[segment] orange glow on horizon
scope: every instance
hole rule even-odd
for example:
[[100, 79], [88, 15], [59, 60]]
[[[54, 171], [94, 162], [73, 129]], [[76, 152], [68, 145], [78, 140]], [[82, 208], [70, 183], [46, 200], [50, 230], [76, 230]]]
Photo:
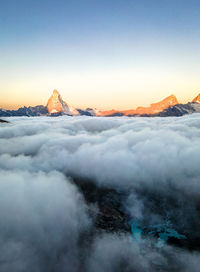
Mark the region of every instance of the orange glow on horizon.
[[[133, 104], [131, 107], [131, 105], [123, 106], [123, 104], [119, 104], [114, 107], [111, 107], [108, 102], [104, 107], [103, 107], [96, 105], [95, 104], [96, 101], [94, 101], [89, 104], [81, 103], [82, 104], [74, 103], [74, 104], [63, 96], [61, 91], [60, 93], [64, 101], [68, 104], [75, 107], [76, 108], [84, 109], [89, 108], [98, 108], [99, 110], [106, 111], [121, 111], [136, 110], [138, 106], [139, 107], [150, 107], [151, 104], [159, 102], [165, 98], [167, 97], [160, 97], [160, 101], [159, 99], [153, 101], [153, 100], [148, 103], [148, 101], [142, 101], [143, 103], [137, 105]], [[31, 106], [33, 107], [38, 105], [42, 105], [46, 106], [48, 100], [52, 93], [53, 92], [49, 92], [49, 96], [47, 100], [43, 99], [43, 101], [38, 99], [33, 101], [34, 100], [26, 100], [18, 101], [18, 103], [15, 103], [14, 99], [10, 99], [10, 103], [8, 102], [0, 103], [0, 108], [10, 110], [17, 110], [17, 109], [25, 106], [27, 107]], [[178, 99], [178, 102], [184, 104], [190, 102], [199, 94], [197, 90], [192, 97], [191, 95], [188, 101], [185, 97], [185, 99]], [[76, 101], [79, 102], [81, 101]]]

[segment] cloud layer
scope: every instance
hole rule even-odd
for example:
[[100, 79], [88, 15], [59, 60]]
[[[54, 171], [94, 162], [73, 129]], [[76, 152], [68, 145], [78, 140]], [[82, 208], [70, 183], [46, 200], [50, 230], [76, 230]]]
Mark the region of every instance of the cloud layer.
[[[64, 117], [6, 118], [12, 123], [0, 125], [0, 214], [2, 223], [0, 227], [0, 245], [1, 249], [0, 266], [1, 271], [89, 271], [161, 271], [194, 271], [200, 264], [199, 246], [200, 212], [200, 114], [196, 114], [178, 118], [116, 118]], [[162, 250], [155, 249], [153, 238], [148, 236], [141, 242], [135, 245], [130, 233], [125, 234], [119, 233], [102, 233], [97, 230], [88, 212], [89, 208], [79, 188], [72, 181], [77, 178], [90, 181], [100, 188], [108, 188], [122, 192], [126, 195], [123, 205], [126, 212], [132, 220], [136, 220], [145, 226], [164, 223], [168, 220], [178, 232], [187, 236], [187, 241], [180, 247], [166, 245]], [[84, 239], [93, 231], [93, 238], [87, 243]], [[188, 262], [184, 262], [187, 256]]]

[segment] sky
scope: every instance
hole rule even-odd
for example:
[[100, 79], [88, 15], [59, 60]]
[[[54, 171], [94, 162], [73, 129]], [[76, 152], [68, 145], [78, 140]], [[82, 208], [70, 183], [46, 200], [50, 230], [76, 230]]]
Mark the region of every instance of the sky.
[[200, 4], [199, 0], [90, 0], [0, 0], [0, 107], [14, 109], [23, 106], [45, 105], [54, 88], [57, 89], [67, 103], [80, 108], [95, 107], [101, 109], [130, 109], [139, 106], [146, 106], [174, 93], [182, 104], [192, 100], [200, 92], [200, 48]]

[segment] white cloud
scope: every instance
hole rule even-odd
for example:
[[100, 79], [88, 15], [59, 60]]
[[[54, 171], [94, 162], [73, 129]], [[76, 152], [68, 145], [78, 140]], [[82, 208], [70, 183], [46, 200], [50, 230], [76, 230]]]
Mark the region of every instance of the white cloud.
[[49, 266], [56, 271], [56, 265], [60, 265], [63, 261], [67, 263], [70, 271], [78, 271], [74, 266], [74, 257], [78, 258], [78, 242], [81, 232], [89, 227], [89, 220], [86, 213], [86, 207], [80, 194], [77, 190], [61, 173], [55, 172], [51, 172], [47, 174], [42, 172], [36, 173], [30, 173], [26, 171], [18, 171], [12, 172], [4, 171], [0, 171], [1, 180], [0, 181], [0, 219], [1, 217], [0, 232], [1, 236], [0, 243], [1, 252], [0, 263], [0, 271], [44, 271]]
[[[78, 243], [81, 232], [89, 227], [89, 220], [87, 216], [87, 209], [81, 194], [70, 179], [77, 177], [90, 180], [99, 186], [107, 187], [129, 193], [124, 205], [129, 215], [145, 224], [151, 224], [163, 222], [168, 216], [179, 232], [185, 232], [194, 240], [198, 238], [200, 224], [199, 220], [200, 190], [200, 114], [195, 114], [178, 118], [126, 118], [64, 117], [52, 118], [48, 117], [30, 118], [7, 118], [11, 123], [0, 127], [0, 215], [3, 219], [0, 228], [0, 246], [4, 253], [0, 261], [1, 271], [31, 271], [29, 267], [37, 267], [37, 271], [47, 271], [44, 267], [48, 263], [53, 271], [65, 271], [64, 267], [68, 267], [68, 271], [80, 271], [78, 259], [81, 260], [80, 253], [86, 264], [81, 267], [87, 271], [118, 271], [120, 264], [114, 261], [120, 259], [127, 261], [128, 267], [125, 271], [148, 271], [152, 264], [152, 255], [143, 256], [128, 236], [122, 237], [117, 234], [109, 236], [97, 236], [92, 244], [93, 250], [79, 248]], [[166, 252], [159, 253], [159, 259], [165, 260], [165, 270], [169, 265], [169, 252], [178, 258], [182, 271], [195, 271], [195, 265], [200, 264], [198, 253], [192, 254], [185, 249], [178, 253], [174, 247], [165, 247]], [[186, 265], [184, 256], [188, 257], [190, 261]], [[133, 258], [138, 259], [134, 264]], [[59, 261], [55, 260], [59, 254]], [[49, 257], [51, 262], [46, 262]]]

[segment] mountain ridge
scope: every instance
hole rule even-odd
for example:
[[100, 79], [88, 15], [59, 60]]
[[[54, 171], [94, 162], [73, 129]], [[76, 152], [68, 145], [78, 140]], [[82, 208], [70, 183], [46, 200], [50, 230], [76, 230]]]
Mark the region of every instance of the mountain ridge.
[[102, 111], [95, 108], [88, 108], [85, 110], [76, 108], [70, 105], [63, 100], [60, 94], [57, 90], [53, 90], [52, 94], [48, 100], [46, 106], [40, 105], [33, 107], [22, 107], [16, 110], [10, 110], [0, 109], [0, 117], [19, 116], [56, 116], [63, 115], [76, 116], [81, 115], [102, 117], [121, 116], [141, 116], [152, 117], [159, 116], [163, 117], [172, 116], [180, 116], [197, 112], [200, 112], [200, 92], [192, 101], [185, 104], [180, 104], [177, 99], [175, 95], [171, 95], [158, 102], [150, 104], [150, 107], [137, 107], [136, 109], [117, 111], [119, 110], [114, 110]]
[[127, 116], [134, 115], [151, 114], [155, 114], [160, 112], [171, 106], [173, 106], [179, 103], [175, 95], [171, 95], [158, 102], [150, 104], [150, 106], [148, 107], [138, 107], [135, 109], [120, 111], [110, 110], [112, 111], [104, 111], [100, 112], [99, 116], [112, 115], [117, 113], [121, 113], [123, 115]]

